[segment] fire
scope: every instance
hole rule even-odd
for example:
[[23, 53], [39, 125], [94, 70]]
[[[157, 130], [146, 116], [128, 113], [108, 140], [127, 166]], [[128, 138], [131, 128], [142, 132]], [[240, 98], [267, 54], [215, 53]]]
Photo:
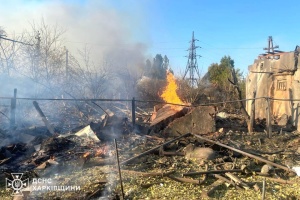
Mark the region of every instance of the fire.
[[109, 148], [108, 146], [103, 146], [105, 147], [101, 147], [97, 149], [96, 148], [95, 157], [103, 157], [108, 154]]
[[84, 152], [83, 158], [87, 158], [91, 153], [89, 151], [85, 153]]
[[181, 100], [177, 94], [176, 90], [178, 89], [175, 78], [172, 73], [168, 72], [167, 73], [167, 85], [163, 92], [161, 96], [163, 100], [169, 103], [180, 104], [184, 104]]

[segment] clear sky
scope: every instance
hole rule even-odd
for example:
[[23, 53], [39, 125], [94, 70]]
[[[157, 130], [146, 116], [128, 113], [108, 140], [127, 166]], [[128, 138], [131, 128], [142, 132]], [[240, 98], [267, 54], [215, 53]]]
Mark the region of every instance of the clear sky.
[[203, 57], [198, 59], [199, 69], [202, 75], [206, 72], [209, 65], [213, 63], [218, 63], [223, 56], [228, 55], [235, 61], [235, 67], [240, 68], [246, 76], [248, 67], [267, 45], [268, 36], [273, 36], [274, 44], [279, 46], [282, 51], [293, 51], [296, 45], [300, 45], [299, 11], [300, 1], [294, 0], [283, 1], [279, 0], [240, 0], [149, 0], [106, 0], [93, 1], [83, 0], [50, 0], [17, 0], [7, 1], [1, 0], [0, 13], [0, 26], [5, 29], [7, 33], [19, 33], [28, 27], [30, 22], [39, 20], [43, 17], [46, 23], [55, 23], [66, 29], [66, 45], [71, 51], [87, 44], [96, 49], [105, 46], [110, 46], [126, 48], [133, 43], [140, 43], [144, 45], [143, 52], [146, 58], [153, 57], [158, 53], [169, 56], [171, 66], [178, 75], [184, 73], [186, 66], [189, 43], [193, 30], [198, 41], [196, 45], [201, 47], [196, 52]]

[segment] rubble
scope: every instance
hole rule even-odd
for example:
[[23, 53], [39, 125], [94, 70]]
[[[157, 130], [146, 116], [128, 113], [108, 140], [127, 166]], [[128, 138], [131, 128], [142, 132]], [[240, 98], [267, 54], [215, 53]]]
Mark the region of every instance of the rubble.
[[163, 130], [162, 134], [164, 135], [173, 136], [177, 136], [181, 133], [193, 132], [194, 133], [206, 133], [215, 132], [216, 130], [214, 114], [215, 114], [215, 110], [214, 107], [210, 106], [206, 106], [204, 107], [200, 107], [192, 108], [190, 112], [189, 112], [185, 115], [174, 120]]
[[[268, 138], [265, 133], [247, 133], [247, 126], [242, 118], [235, 114], [226, 113], [226, 118], [218, 116], [212, 106], [197, 107], [181, 106], [177, 107], [172, 105], [157, 109], [148, 127], [145, 123], [136, 125], [143, 128], [139, 130], [132, 126], [128, 118], [123, 116], [119, 117], [114, 112], [107, 110], [100, 120], [83, 125], [67, 132], [60, 132], [54, 127], [55, 134], [50, 134], [48, 127], [31, 127], [9, 131], [0, 131], [4, 138], [0, 152], [0, 175], [5, 183], [5, 178], [11, 179], [10, 173], [22, 170], [27, 178], [38, 177], [52, 177], [57, 183], [68, 184], [78, 184], [82, 187], [80, 192], [66, 192], [61, 194], [54, 192], [46, 192], [40, 195], [29, 190], [27, 198], [39, 198], [45, 197], [50, 199], [60, 195], [64, 199], [86, 199], [97, 198], [118, 199], [122, 194], [119, 182], [121, 172], [125, 199], [172, 199], [177, 198], [190, 199], [209, 198], [221, 198], [225, 199], [242, 198], [253, 199], [262, 193], [262, 180], [266, 177], [266, 197], [275, 197], [280, 194], [290, 198], [298, 197], [298, 190], [291, 190], [300, 186], [299, 173], [300, 159], [298, 149], [300, 142], [298, 133], [288, 133], [274, 134], [273, 138]], [[118, 156], [112, 140], [118, 142]], [[274, 193], [270, 192], [270, 188], [282, 187]], [[9, 196], [9, 192], [0, 188], [0, 192]], [[117, 167], [116, 156], [120, 161], [120, 171]], [[10, 134], [19, 136], [13, 140], [9, 138]], [[148, 112], [140, 112], [149, 118]], [[292, 164], [286, 163], [292, 160]]]

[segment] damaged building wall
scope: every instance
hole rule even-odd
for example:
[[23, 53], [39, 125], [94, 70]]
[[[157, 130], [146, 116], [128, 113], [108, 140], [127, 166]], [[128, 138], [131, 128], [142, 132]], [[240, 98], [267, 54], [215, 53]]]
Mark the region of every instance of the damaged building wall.
[[[299, 88], [300, 84], [300, 73], [298, 69], [299, 65], [298, 58], [298, 49], [296, 46], [296, 50], [291, 52], [282, 52], [270, 54], [266, 54], [258, 57], [250, 67], [249, 65], [249, 73], [246, 84], [246, 98], [253, 98], [253, 92], [256, 91], [256, 98], [264, 97], [268, 97], [276, 99], [290, 99], [290, 101], [281, 101], [277, 100], [271, 101], [271, 112], [273, 117], [281, 117], [282, 115], [286, 115], [290, 117], [292, 124], [300, 131], [299, 114], [299, 108], [300, 102], [293, 101], [293, 99], [300, 99], [300, 92]], [[267, 103], [265, 99], [257, 99], [255, 103], [255, 118], [267, 118]], [[250, 115], [251, 105], [251, 101], [247, 101], [246, 106], [247, 111]]]
[[[300, 128], [300, 117], [299, 119], [300, 111], [300, 102], [298, 101], [291, 101], [292, 108], [291, 117], [293, 120], [293, 125], [298, 128], [297, 129], [299, 132]], [[300, 70], [297, 70], [294, 75], [293, 80], [291, 96], [294, 98], [292, 99], [300, 99]]]

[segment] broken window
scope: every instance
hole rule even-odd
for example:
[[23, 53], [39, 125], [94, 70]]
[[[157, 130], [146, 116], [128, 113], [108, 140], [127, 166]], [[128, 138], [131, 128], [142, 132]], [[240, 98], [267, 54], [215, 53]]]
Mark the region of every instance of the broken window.
[[278, 80], [277, 83], [277, 90], [285, 91], [287, 86], [287, 81], [285, 80]]

